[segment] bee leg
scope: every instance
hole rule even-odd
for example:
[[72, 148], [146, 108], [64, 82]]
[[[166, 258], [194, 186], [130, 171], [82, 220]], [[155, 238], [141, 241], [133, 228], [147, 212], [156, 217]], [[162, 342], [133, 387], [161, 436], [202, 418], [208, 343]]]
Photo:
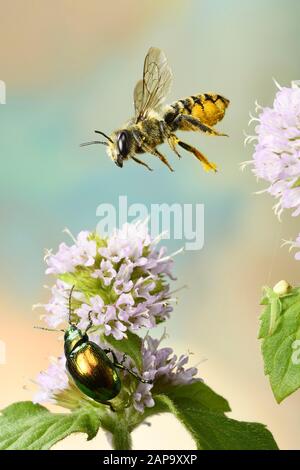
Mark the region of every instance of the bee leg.
[[205, 171], [209, 171], [212, 170], [216, 172], [217, 171], [217, 167], [215, 163], [209, 162], [205, 156], [199, 151], [194, 147], [186, 143], [179, 140], [178, 141], [178, 145], [179, 145], [183, 148], [189, 152], [193, 153], [196, 157], [201, 163]]
[[177, 141], [178, 140], [176, 135], [171, 133], [170, 130], [164, 121], [159, 121], [159, 124], [161, 132], [164, 137], [167, 141], [170, 147], [178, 157], [179, 158], [181, 158], [181, 156], [176, 149]]
[[176, 119], [175, 118], [174, 125], [177, 130], [196, 131], [201, 131], [210, 135], [219, 136], [229, 136], [226, 134], [220, 133], [214, 129], [207, 125], [201, 122], [199, 119], [189, 115], [184, 115], [180, 114]]
[[156, 149], [150, 153], [155, 156], [156, 156], [168, 167], [171, 172], [174, 172], [173, 168], [171, 166], [165, 156], [162, 154]]
[[179, 140], [175, 134], [170, 134], [167, 138], [168, 143], [170, 147], [179, 158], [181, 158], [181, 156], [178, 152], [176, 148], [177, 143], [178, 145], [178, 140]]
[[[165, 156], [160, 153], [157, 149], [152, 149], [141, 140], [135, 132], [133, 132], [134, 137], [143, 152], [146, 152], [158, 157], [172, 172], [174, 171], [172, 167], [170, 165], [168, 161]], [[140, 161], [135, 157], [131, 157], [136, 161], [146, 166], [147, 166], [144, 162]]]
[[146, 167], [149, 171], [153, 171], [153, 169], [149, 167], [146, 163], [136, 157], [132, 156], [131, 158], [137, 163], [142, 165]]

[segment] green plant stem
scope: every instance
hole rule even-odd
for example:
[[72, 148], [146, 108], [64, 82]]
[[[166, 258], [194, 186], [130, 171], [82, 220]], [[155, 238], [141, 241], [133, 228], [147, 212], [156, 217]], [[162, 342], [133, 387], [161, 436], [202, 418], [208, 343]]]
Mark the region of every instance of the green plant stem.
[[115, 423], [114, 429], [112, 433], [112, 446], [114, 450], [131, 450], [132, 448], [132, 442], [131, 435], [128, 429], [128, 425], [124, 418], [119, 417], [121, 418], [117, 421]]

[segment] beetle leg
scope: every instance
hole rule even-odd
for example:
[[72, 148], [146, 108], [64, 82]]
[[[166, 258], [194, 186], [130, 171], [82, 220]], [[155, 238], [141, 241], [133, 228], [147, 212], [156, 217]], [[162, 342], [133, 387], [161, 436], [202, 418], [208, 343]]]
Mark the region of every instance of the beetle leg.
[[129, 373], [142, 383], [148, 384], [152, 384], [154, 382], [151, 380], [147, 380], [140, 377], [140, 376], [130, 369], [126, 367], [120, 363], [116, 362], [118, 363], [114, 363], [114, 366], [125, 371]]
[[109, 406], [111, 411], [114, 412], [116, 412], [116, 410], [113, 406], [109, 401], [105, 401], [107, 402], [102, 402], [102, 404]]
[[110, 353], [112, 355], [113, 359], [113, 363], [114, 365], [118, 364], [118, 360], [116, 356], [116, 355], [112, 349], [108, 348], [102, 350], [107, 354]]
[[123, 365], [127, 358], [127, 354], [125, 352], [123, 356], [123, 357], [120, 363], [122, 365]]
[[121, 362], [118, 362], [118, 360], [114, 352], [114, 351], [109, 348], [107, 348], [102, 350], [107, 354], [107, 353], [111, 353], [113, 357], [113, 363], [116, 368], [123, 370], [129, 373], [133, 376], [138, 380], [143, 383], [150, 383], [150, 384], [154, 381], [144, 379], [130, 369], [123, 365], [128, 355], [124, 354], [122, 359]]
[[121, 362], [118, 362], [118, 360], [114, 352], [114, 351], [109, 348], [107, 348], [103, 350], [107, 355], [107, 353], [111, 353], [113, 357], [113, 364], [119, 366], [117, 365], [123, 366], [124, 362], [126, 361], [127, 355], [126, 353], [123, 354], [123, 358], [122, 358]]

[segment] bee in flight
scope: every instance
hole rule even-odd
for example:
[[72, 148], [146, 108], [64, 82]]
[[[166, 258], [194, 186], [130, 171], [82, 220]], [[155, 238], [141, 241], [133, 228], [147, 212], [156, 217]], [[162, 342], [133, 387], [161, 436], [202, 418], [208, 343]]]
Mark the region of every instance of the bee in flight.
[[216, 171], [216, 165], [208, 160], [199, 150], [179, 139], [175, 133], [179, 131], [200, 131], [210, 135], [219, 136], [225, 136], [217, 131], [212, 127], [223, 118], [228, 105], [229, 100], [216, 93], [209, 93], [194, 95], [177, 101], [169, 105], [164, 105], [165, 98], [170, 90], [172, 79], [172, 74], [165, 55], [160, 49], [151, 47], [145, 58], [143, 70], [143, 78], [137, 82], [134, 91], [134, 104], [135, 116], [121, 128], [115, 131], [109, 136], [100, 131], [94, 131], [105, 137], [107, 141], [94, 141], [81, 144], [81, 146], [96, 144], [102, 144], [107, 146], [107, 153], [117, 166], [122, 168], [124, 161], [131, 159], [151, 170], [149, 166], [138, 157], [142, 154], [148, 153], [160, 159], [172, 172], [173, 170], [166, 157], [156, 148], [165, 142], [169, 144], [172, 150], [180, 157], [177, 146], [195, 155], [206, 171]]

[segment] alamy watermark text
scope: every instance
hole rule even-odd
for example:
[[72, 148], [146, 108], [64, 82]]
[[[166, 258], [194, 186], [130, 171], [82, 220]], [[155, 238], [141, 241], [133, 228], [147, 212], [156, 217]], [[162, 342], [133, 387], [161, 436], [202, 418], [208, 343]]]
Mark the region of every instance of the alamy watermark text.
[[169, 204], [165, 203], [159, 204], [153, 203], [148, 207], [142, 203], [138, 203], [128, 204], [128, 197], [122, 194], [119, 198], [117, 207], [109, 203], [102, 203], [97, 207], [96, 214], [100, 219], [97, 225], [97, 233], [102, 236], [107, 236], [111, 234], [115, 227], [121, 228], [126, 223], [132, 223], [143, 220], [148, 219], [149, 230], [151, 237], [155, 238], [161, 234], [163, 239], [167, 239], [182, 240], [185, 250], [201, 250], [204, 245], [204, 204], [178, 203]]

